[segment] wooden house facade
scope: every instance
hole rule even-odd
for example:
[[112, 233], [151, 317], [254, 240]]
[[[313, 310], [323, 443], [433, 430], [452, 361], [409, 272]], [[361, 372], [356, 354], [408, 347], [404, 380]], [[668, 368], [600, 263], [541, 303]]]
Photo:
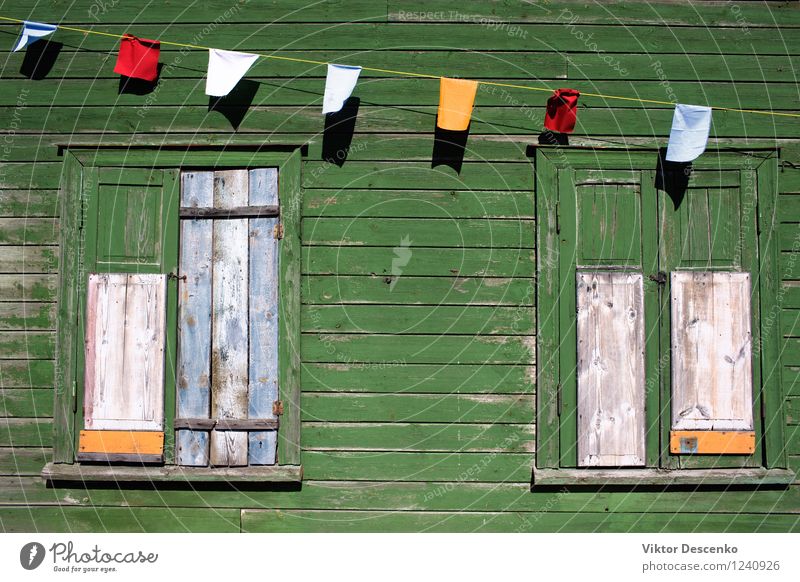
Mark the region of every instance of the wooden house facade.
[[[800, 118], [780, 114], [800, 111], [800, 9], [796, 2], [491, 2], [215, 0], [147, 6], [100, 0], [55, 0], [35, 5], [4, 3], [0, 16], [59, 24], [56, 34], [12, 53], [20, 24], [0, 20], [4, 64], [0, 70], [0, 525], [2, 531], [381, 532], [796, 531], [800, 526], [800, 265]], [[265, 54], [227, 98], [205, 95], [207, 50], [162, 43], [157, 83], [125, 79], [114, 72], [119, 33], [189, 45]], [[716, 105], [708, 148], [691, 166], [662, 161], [677, 103]], [[480, 81], [468, 132], [436, 130], [439, 75]], [[364, 66], [353, 96], [338, 115], [321, 115], [327, 62]], [[567, 137], [542, 132], [547, 96], [559, 86], [581, 90], [577, 126]]]

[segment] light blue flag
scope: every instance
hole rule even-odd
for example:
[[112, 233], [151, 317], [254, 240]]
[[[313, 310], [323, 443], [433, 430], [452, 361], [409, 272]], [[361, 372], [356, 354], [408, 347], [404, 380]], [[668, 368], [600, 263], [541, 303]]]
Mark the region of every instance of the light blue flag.
[[711, 107], [677, 104], [676, 103], [666, 157], [666, 161], [677, 162], [691, 162], [702, 154], [705, 150], [710, 130], [712, 112]]
[[45, 36], [50, 34], [56, 30], [57, 26], [48, 24], [29, 21], [24, 21], [21, 35], [17, 44], [13, 51], [16, 52]]

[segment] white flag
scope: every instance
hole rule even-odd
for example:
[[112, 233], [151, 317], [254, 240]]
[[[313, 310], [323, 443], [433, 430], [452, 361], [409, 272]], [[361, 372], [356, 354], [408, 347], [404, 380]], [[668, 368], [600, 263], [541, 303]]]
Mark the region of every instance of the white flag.
[[57, 29], [57, 26], [48, 24], [28, 21], [24, 21], [22, 31], [16, 47], [12, 50], [15, 52], [20, 50], [28, 45], [53, 32]]
[[209, 60], [208, 64], [206, 88], [205, 92], [207, 95], [220, 97], [228, 94], [244, 76], [257, 59], [259, 55], [214, 49], [209, 49]]
[[324, 96], [323, 101], [323, 114], [332, 113], [340, 111], [344, 105], [345, 101], [350, 97], [359, 77], [361, 71], [361, 67], [330, 64], [328, 66]]
[[691, 162], [701, 155], [705, 151], [710, 129], [712, 112], [711, 107], [677, 104], [676, 103], [666, 157], [666, 161], [677, 162]]

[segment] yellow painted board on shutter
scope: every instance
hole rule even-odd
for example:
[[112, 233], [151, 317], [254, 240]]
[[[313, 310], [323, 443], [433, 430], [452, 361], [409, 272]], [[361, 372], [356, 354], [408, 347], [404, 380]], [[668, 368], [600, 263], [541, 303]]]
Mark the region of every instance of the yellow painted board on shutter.
[[752, 454], [755, 450], [755, 432], [751, 431], [670, 431], [670, 452], [674, 454]]
[[79, 436], [79, 448], [77, 457], [79, 461], [124, 461], [157, 462], [163, 460], [164, 433], [155, 431], [141, 431], [81, 430]]

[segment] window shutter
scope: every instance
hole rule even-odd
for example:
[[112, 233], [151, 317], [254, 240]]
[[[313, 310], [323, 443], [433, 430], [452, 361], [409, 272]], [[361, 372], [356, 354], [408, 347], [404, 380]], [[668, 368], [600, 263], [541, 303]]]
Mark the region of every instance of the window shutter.
[[176, 252], [174, 234], [176, 215], [169, 202], [174, 194], [176, 173], [162, 170], [110, 168], [88, 168], [83, 192], [85, 209], [84, 261], [81, 275], [84, 323], [83, 380], [84, 389], [83, 428], [79, 435], [77, 460], [162, 462], [164, 450], [165, 357], [170, 337], [167, 331], [167, 273], [174, 268]]
[[[751, 334], [750, 273], [677, 271], [671, 274], [672, 305], [671, 326], [672, 362], [672, 452], [699, 453], [752, 453], [754, 445]], [[724, 438], [712, 438], [707, 434], [693, 434], [693, 431], [746, 431], [748, 435], [731, 434]]]
[[578, 271], [576, 276], [578, 353], [577, 361], [578, 409], [578, 466], [640, 466], [645, 464], [645, 385], [643, 277], [641, 273], [613, 271]]

